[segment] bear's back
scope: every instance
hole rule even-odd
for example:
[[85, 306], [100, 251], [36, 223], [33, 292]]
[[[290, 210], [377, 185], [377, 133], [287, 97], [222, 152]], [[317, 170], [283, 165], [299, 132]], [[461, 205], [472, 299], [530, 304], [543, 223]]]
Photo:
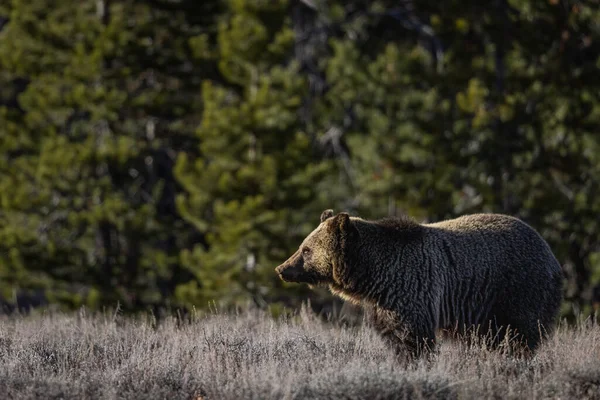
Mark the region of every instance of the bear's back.
[[427, 224], [426, 226], [450, 230], [455, 232], [486, 231], [492, 232], [497, 231], [502, 231], [520, 229], [529, 230], [535, 232], [534, 230], [522, 221], [514, 217], [502, 214], [487, 214], [482, 213], [478, 214], [474, 214], [466, 215], [453, 219]]
[[450, 247], [454, 253], [453, 257], [456, 261], [466, 257], [471, 261], [485, 258], [485, 264], [497, 264], [505, 268], [518, 265], [523, 266], [523, 262], [532, 263], [538, 266], [531, 266], [535, 269], [541, 267], [553, 271], [560, 270], [560, 266], [556, 260], [550, 248], [543, 238], [531, 227], [524, 222], [516, 218], [501, 214], [471, 214], [454, 219], [424, 225], [432, 229], [435, 239]]

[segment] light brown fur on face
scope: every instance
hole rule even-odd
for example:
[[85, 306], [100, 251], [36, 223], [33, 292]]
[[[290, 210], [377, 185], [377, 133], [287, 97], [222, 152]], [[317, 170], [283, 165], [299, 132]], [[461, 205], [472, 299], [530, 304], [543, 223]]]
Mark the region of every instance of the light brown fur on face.
[[320, 224], [303, 242], [297, 251], [287, 260], [275, 269], [281, 279], [287, 282], [304, 283], [311, 285], [317, 285], [325, 283], [331, 275], [331, 264], [329, 261], [330, 250], [326, 238], [324, 225]]
[[332, 275], [331, 270], [332, 269], [331, 256], [334, 248], [333, 239], [328, 233], [328, 222], [326, 221], [320, 224], [312, 233], [307, 236], [299, 248], [304, 260], [304, 268], [309, 271], [312, 271], [324, 278], [328, 278]]
[[329, 284], [337, 282], [335, 268], [342, 263], [342, 244], [344, 237], [342, 230], [344, 224], [349, 224], [349, 214], [340, 214], [334, 218], [332, 210], [325, 210], [321, 216], [321, 223], [304, 240], [296, 253], [281, 265], [277, 267], [276, 271], [284, 281], [300, 283], [317, 284]]

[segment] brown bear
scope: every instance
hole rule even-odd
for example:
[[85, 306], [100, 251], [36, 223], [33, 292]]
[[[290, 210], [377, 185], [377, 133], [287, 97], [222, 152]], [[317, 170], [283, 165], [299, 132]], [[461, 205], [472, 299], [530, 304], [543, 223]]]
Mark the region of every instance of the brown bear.
[[341, 213], [334, 216], [332, 209], [322, 212], [320, 225], [307, 236], [296, 252], [275, 270], [283, 281], [329, 286], [332, 292], [346, 300], [372, 308], [375, 326], [395, 347], [397, 351], [408, 350], [407, 354], [416, 356], [434, 348], [436, 332], [440, 330], [457, 330], [463, 333], [470, 329], [497, 344], [503, 340], [507, 332], [513, 332], [512, 343], [520, 343], [532, 351], [545, 335], [552, 330], [562, 299], [562, 269], [547, 244], [535, 230], [517, 218], [498, 214], [476, 214], [436, 223], [420, 224], [407, 217], [368, 221]]

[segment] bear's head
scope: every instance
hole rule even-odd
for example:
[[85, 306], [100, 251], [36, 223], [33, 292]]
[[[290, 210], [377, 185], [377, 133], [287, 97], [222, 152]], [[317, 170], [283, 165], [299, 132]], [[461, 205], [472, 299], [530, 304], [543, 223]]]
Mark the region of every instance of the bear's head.
[[346, 256], [350, 241], [356, 233], [356, 229], [347, 213], [340, 213], [334, 216], [333, 210], [326, 210], [321, 214], [319, 226], [305, 238], [297, 251], [286, 261], [275, 269], [282, 280], [289, 282], [306, 283], [313, 285], [326, 284], [333, 284], [342, 285], [343, 276], [346, 270]]

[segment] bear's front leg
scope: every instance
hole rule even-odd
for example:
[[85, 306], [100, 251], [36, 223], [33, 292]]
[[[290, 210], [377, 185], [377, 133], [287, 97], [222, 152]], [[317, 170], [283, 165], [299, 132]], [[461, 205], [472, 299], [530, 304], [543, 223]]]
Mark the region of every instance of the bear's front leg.
[[376, 305], [372, 311], [372, 322], [373, 326], [389, 344], [394, 350], [397, 355], [406, 355], [409, 361], [432, 353], [435, 349], [435, 331], [433, 327], [428, 324], [421, 321], [413, 314], [384, 309]]

